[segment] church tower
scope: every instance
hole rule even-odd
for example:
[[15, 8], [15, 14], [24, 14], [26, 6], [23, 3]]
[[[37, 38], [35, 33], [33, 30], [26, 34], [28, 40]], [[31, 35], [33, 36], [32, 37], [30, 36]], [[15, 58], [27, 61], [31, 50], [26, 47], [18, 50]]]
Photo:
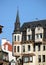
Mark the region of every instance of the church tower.
[[15, 33], [20, 33], [20, 24], [19, 15], [19, 11], [17, 9], [17, 14], [15, 23], [14, 32]]
[[16, 58], [20, 56], [21, 52], [21, 46], [22, 36], [22, 32], [20, 30], [20, 24], [19, 15], [19, 11], [17, 10], [16, 20], [14, 26], [15, 24], [14, 29], [14, 31], [12, 37], [13, 38], [12, 41], [13, 46], [12, 44], [13, 48], [13, 54]]

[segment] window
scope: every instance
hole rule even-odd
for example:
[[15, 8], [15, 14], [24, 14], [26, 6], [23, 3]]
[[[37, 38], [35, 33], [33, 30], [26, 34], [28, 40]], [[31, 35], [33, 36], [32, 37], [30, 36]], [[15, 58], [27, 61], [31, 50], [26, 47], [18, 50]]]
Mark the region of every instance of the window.
[[38, 27], [38, 30], [40, 30], [40, 27]]
[[39, 39], [39, 34], [36, 34], [35, 37], [35, 39]]
[[3, 54], [3, 60], [6, 58]]
[[3, 60], [8, 60], [8, 56], [5, 54], [3, 54]]
[[15, 42], [16, 40], [16, 35], [15, 37]]
[[28, 32], [30, 32], [30, 28], [29, 27]]
[[36, 39], [39, 39], [39, 35], [41, 39], [42, 37], [42, 33], [38, 34], [36, 34]]
[[30, 40], [32, 40], [32, 35], [30, 35]]
[[28, 35], [28, 40], [31, 40], [32, 39], [32, 35]]
[[45, 45], [43, 45], [43, 51], [45, 51]]
[[30, 45], [28, 45], [28, 51], [30, 51]]
[[43, 55], [43, 62], [45, 62], [45, 55]]
[[38, 62], [41, 62], [41, 55], [39, 55], [38, 58]]
[[40, 33], [40, 38], [42, 38], [42, 33]]
[[30, 40], [30, 35], [28, 35], [28, 40]]
[[17, 52], [19, 52], [19, 45], [17, 48]]
[[25, 52], [25, 46], [23, 46], [23, 52]]
[[28, 57], [24, 57], [23, 60], [24, 62], [28, 62], [29, 60], [29, 58]]
[[39, 23], [37, 26], [40, 28], [42, 25]]
[[26, 62], [33, 62], [33, 57], [31, 56], [25, 56], [24, 58], [23, 56], [23, 61]]
[[31, 55], [30, 60], [30, 62], [33, 62], [33, 57]]
[[16, 46], [14, 46], [14, 52], [16, 52]]
[[37, 38], [39, 38], [39, 34], [36, 34]]
[[19, 34], [18, 36], [18, 42], [19, 40]]
[[25, 41], [26, 41], [26, 36], [27, 35], [23, 36], [22, 40]]
[[35, 46], [36, 48], [35, 44], [33, 47], [33, 51], [35, 51]]
[[[14, 62], [12, 63], [11, 64], [11, 65], [15, 65], [15, 62]], [[9, 63], [9, 65], [10, 65], [10, 64]]]
[[40, 45], [38, 45], [38, 51], [40, 51]]

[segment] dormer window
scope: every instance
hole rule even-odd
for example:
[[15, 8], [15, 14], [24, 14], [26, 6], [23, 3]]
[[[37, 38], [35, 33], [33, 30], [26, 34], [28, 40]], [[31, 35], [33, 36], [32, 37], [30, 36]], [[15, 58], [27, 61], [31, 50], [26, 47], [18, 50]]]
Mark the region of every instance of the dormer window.
[[32, 35], [28, 35], [28, 40], [32, 40]]
[[42, 38], [42, 33], [38, 33], [40, 34], [36, 34], [36, 39]]
[[28, 35], [28, 40], [30, 40], [30, 35]]
[[39, 34], [36, 34], [37, 40], [39, 38]]
[[36, 26], [40, 27], [43, 25], [39, 24]]
[[28, 32], [30, 32], [30, 28], [29, 27]]
[[38, 30], [40, 30], [40, 27], [38, 27]]
[[40, 33], [40, 38], [42, 38], [42, 33]]

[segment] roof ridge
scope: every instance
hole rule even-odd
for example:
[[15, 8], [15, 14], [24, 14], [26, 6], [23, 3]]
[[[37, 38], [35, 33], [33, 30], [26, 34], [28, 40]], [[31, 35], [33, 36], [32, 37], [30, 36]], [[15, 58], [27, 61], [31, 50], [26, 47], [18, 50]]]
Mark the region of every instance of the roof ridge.
[[12, 46], [12, 44], [6, 41], [3, 45], [6, 44], [8, 44]]
[[42, 19], [44, 20], [38, 20], [26, 22], [24, 22], [24, 24], [29, 23], [40, 22], [46, 21], [46, 19]]

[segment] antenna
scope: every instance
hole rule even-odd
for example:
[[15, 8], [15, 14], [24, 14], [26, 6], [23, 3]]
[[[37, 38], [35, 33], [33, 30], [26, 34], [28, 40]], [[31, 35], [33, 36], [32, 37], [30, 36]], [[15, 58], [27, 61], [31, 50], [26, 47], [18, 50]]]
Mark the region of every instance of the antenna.
[[38, 20], [38, 18], [34, 18], [37, 20]]

